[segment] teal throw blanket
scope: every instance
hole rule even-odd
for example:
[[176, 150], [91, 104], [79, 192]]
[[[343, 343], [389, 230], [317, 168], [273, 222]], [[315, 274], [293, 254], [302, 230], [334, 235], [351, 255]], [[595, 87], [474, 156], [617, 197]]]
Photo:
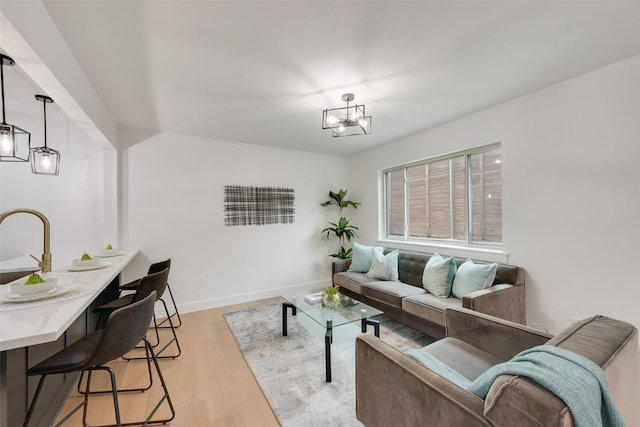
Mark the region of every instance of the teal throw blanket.
[[609, 393], [606, 377], [603, 370], [592, 361], [571, 351], [548, 345], [542, 345], [524, 351], [518, 354], [509, 361], [494, 366], [485, 372], [472, 382], [426, 352], [414, 349], [408, 350], [406, 354], [425, 366], [463, 388], [485, 400], [491, 386], [499, 375], [518, 375], [529, 378], [553, 393], [565, 403], [571, 412], [575, 427], [624, 427], [624, 423]]

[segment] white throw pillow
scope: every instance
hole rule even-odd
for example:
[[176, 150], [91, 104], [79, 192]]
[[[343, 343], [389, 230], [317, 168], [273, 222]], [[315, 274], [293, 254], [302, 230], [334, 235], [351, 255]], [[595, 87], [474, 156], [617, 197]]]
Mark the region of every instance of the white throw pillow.
[[422, 279], [423, 286], [429, 293], [442, 298], [448, 298], [451, 294], [452, 286], [457, 266], [454, 259], [452, 257], [444, 258], [436, 252], [429, 260], [425, 266]]
[[396, 281], [398, 280], [398, 262], [399, 250], [394, 250], [386, 255], [383, 254], [383, 247], [376, 247], [373, 251], [371, 267], [367, 274], [367, 276], [381, 280]]
[[490, 287], [494, 281], [497, 269], [497, 264], [475, 264], [469, 258], [458, 268], [453, 282], [452, 291], [453, 296], [459, 298], [472, 292]]

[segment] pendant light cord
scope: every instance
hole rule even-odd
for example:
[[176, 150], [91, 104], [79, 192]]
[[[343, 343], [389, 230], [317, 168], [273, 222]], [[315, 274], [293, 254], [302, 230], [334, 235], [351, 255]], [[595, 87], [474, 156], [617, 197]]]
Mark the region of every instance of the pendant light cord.
[[2, 108], [2, 124], [6, 125], [5, 114], [5, 104], [4, 83], [4, 58], [0, 64], [0, 84], [1, 88]]
[[47, 103], [45, 98], [43, 98], [43, 104], [44, 124], [44, 147], [47, 148], [47, 124], [46, 109], [46, 105]]

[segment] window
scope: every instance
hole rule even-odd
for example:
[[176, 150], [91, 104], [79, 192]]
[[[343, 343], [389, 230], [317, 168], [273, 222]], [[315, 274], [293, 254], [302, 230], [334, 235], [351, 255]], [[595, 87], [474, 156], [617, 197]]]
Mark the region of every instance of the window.
[[386, 217], [386, 238], [399, 239], [410, 241], [431, 240], [449, 241], [471, 245], [498, 244], [502, 243], [502, 203], [501, 148], [500, 143], [489, 146], [439, 157], [394, 168], [384, 171], [384, 182]]

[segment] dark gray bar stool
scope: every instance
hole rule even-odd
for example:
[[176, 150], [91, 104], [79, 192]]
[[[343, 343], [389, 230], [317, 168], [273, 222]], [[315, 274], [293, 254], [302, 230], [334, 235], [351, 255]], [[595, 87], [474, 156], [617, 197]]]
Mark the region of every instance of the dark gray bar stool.
[[[148, 274], [156, 273], [170, 267], [171, 263], [171, 259], [166, 259], [168, 260], [151, 264], [148, 270]], [[174, 313], [170, 316], [176, 316], [178, 320], [177, 324], [174, 325], [174, 328], [179, 328], [182, 324], [182, 323], [179, 311], [171, 290], [169, 283], [167, 283], [167, 290], [171, 299], [174, 309]], [[119, 286], [119, 292], [121, 293], [124, 291], [135, 291], [139, 284], [140, 279], [138, 279], [123, 285]], [[159, 327], [164, 328], [170, 328], [170, 326], [160, 326], [169, 320], [168, 318], [159, 323]]]
[[[106, 314], [146, 297], [151, 291], [156, 291], [158, 301], [162, 303], [170, 325], [170, 329], [172, 333], [172, 337], [161, 349], [156, 352], [157, 358], [176, 358], [181, 355], [181, 350], [177, 335], [166, 304], [162, 297], [167, 284], [169, 273], [169, 268], [166, 268], [159, 272], [150, 274], [141, 279], [136, 289], [135, 293], [126, 295], [95, 308], [94, 312], [100, 313], [100, 320]], [[160, 344], [159, 327], [154, 313], [153, 317], [153, 321], [157, 342], [152, 346], [156, 347]], [[177, 353], [169, 355], [160, 355], [174, 342], [177, 349]], [[145, 359], [145, 357], [122, 357], [127, 360], [140, 360]]]
[[[153, 290], [149, 295], [122, 308], [116, 310], [109, 316], [104, 329], [89, 334], [54, 355], [30, 368], [27, 372], [28, 376], [41, 375], [33, 400], [30, 406], [23, 427], [28, 427], [45, 379], [50, 374], [63, 374], [75, 372], [87, 372], [87, 389], [90, 389], [92, 371], [103, 370], [109, 372], [111, 380], [111, 392], [113, 396], [116, 423], [112, 426], [146, 425], [152, 423], [167, 423], [175, 417], [175, 411], [155, 354], [152, 347], [145, 337], [152, 317], [157, 295]], [[124, 355], [135, 347], [140, 341], [144, 342], [146, 350], [152, 360], [161, 383], [164, 393], [146, 419], [142, 421], [122, 423], [118, 400], [118, 393], [115, 372], [105, 364]], [[89, 426], [86, 419], [90, 392], [84, 394], [84, 400], [66, 415], [56, 427], [60, 426], [81, 408], [83, 408], [83, 425]], [[168, 419], [152, 420], [157, 411], [166, 400], [172, 414]]]

